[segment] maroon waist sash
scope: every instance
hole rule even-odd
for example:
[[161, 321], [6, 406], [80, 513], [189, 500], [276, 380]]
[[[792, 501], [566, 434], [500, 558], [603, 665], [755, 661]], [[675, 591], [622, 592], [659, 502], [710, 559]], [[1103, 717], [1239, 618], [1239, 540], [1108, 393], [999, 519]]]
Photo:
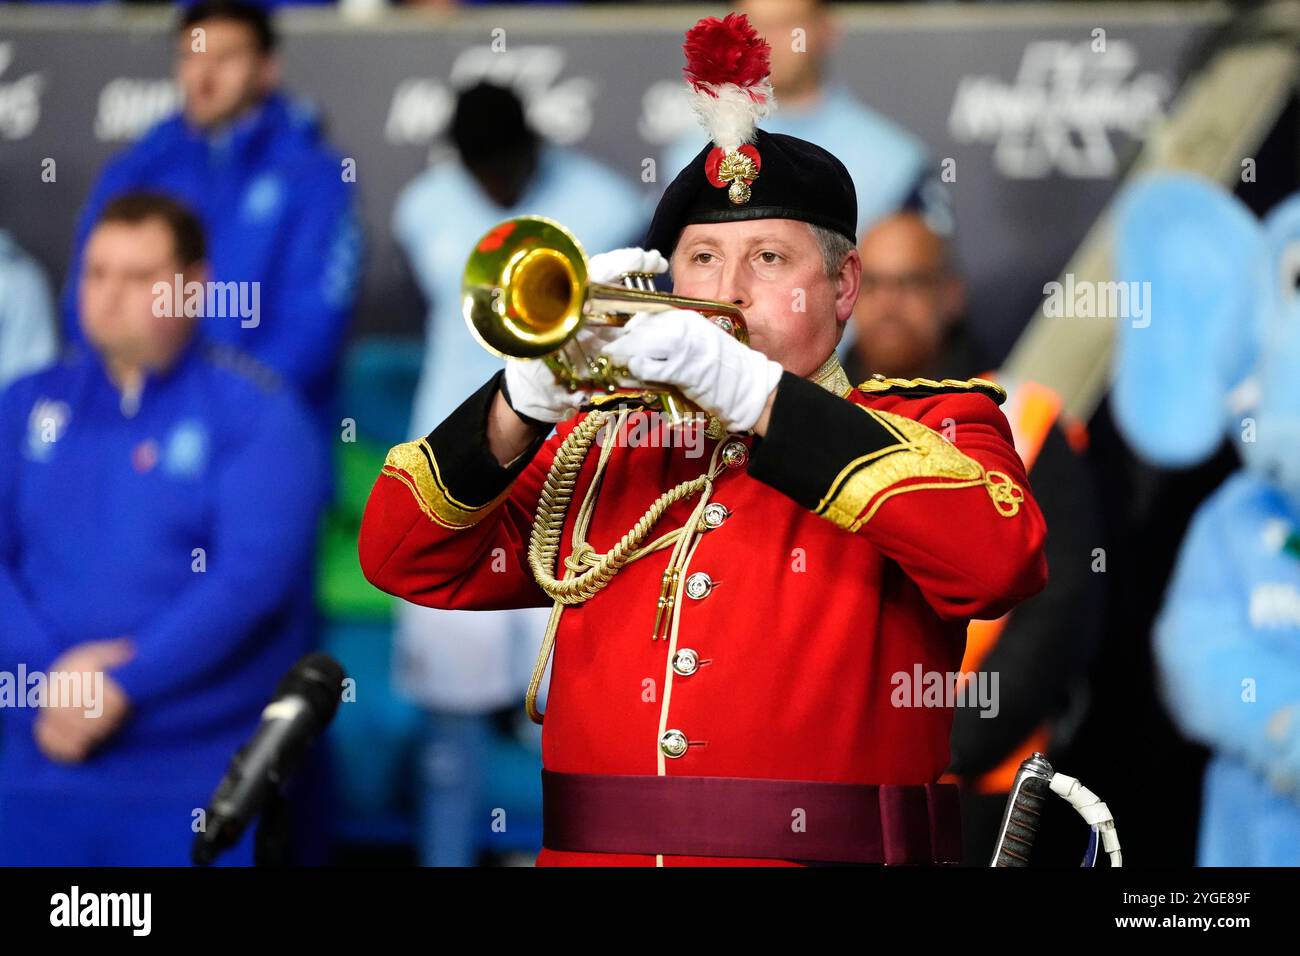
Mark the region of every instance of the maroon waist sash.
[[954, 784], [899, 785], [863, 785], [796, 780], [720, 777], [578, 774], [543, 770], [543, 846], [556, 851], [714, 857], [768, 858], [793, 861], [880, 864], [959, 863], [961, 849], [959, 800]]

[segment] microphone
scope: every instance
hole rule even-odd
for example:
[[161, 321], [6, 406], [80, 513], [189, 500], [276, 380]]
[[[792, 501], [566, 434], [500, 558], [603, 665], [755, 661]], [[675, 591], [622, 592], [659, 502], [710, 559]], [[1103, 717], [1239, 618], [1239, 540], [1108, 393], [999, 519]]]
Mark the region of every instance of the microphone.
[[327, 727], [338, 709], [344, 677], [342, 665], [326, 654], [312, 653], [299, 660], [281, 680], [272, 699], [263, 712], [261, 723], [253, 738], [235, 754], [206, 811], [204, 830], [196, 835], [191, 856], [195, 865], [209, 865], [218, 855], [237, 843], [249, 823], [268, 800], [278, 797], [281, 786], [292, 776], [311, 742]]

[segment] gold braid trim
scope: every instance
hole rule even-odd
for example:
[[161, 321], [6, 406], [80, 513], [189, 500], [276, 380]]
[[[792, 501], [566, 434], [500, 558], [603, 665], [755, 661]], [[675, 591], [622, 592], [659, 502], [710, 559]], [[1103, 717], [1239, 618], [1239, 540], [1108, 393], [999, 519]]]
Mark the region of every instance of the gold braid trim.
[[838, 354], [833, 350], [821, 366], [808, 377], [812, 381], [828, 391], [841, 397], [846, 397], [852, 392], [853, 387], [847, 375], [839, 361]]
[[[715, 446], [707, 473], [678, 485], [659, 497], [625, 536], [609, 551], [599, 556], [585, 538], [608, 457], [617, 442], [606, 441], [574, 527], [571, 554], [565, 561], [564, 577], [554, 577], [560, 540], [577, 478], [594, 437], [611, 418], [611, 413], [595, 409], [571, 431], [557, 451], [543, 487], [529, 543], [528, 560], [535, 579], [554, 603], [524, 701], [529, 718], [541, 725], [545, 716], [536, 708], [536, 698], [552, 652], [563, 607], [588, 600], [610, 581], [621, 567], [671, 544], [674, 548], [664, 572], [652, 639], [657, 639], [665, 614], [669, 622], [669, 636], [674, 635], [680, 608], [681, 573], [704, 527], [701, 515], [712, 493], [713, 481], [726, 467], [719, 460], [723, 442]], [[644, 548], [637, 546], [671, 504], [699, 493], [700, 497], [690, 520], [682, 528], [666, 533]], [[810, 377], [816, 384], [844, 398], [852, 392], [852, 386], [834, 351]], [[706, 435], [717, 440], [726, 436], [719, 420], [710, 417]], [[629, 409], [622, 407], [615, 424], [615, 434], [621, 433]]]
[[[662, 614], [673, 605], [679, 585], [680, 571], [689, 543], [703, 528], [700, 517], [712, 491], [713, 481], [726, 466], [719, 463], [721, 444], [715, 447], [708, 472], [663, 493], [613, 548], [599, 556], [585, 538], [604, 470], [616, 441], [604, 441], [597, 467], [583, 501], [572, 533], [572, 552], [564, 563], [564, 576], [558, 580], [554, 575], [561, 537], [577, 477], [594, 438], [612, 417], [607, 412], [593, 411], [560, 443], [542, 490], [529, 544], [528, 559], [535, 580], [555, 602], [526, 693], [525, 706], [530, 719], [541, 725], [545, 716], [536, 708], [536, 699], [555, 640], [563, 607], [584, 602], [604, 587], [623, 566], [670, 545], [674, 547], [664, 574], [653, 639], [657, 639]], [[671, 504], [701, 492], [700, 499], [687, 525], [664, 534], [643, 548], [640, 543]], [[616, 435], [621, 432], [629, 409], [621, 408], [614, 425]]]
[[874, 395], [899, 390], [921, 390], [930, 389], [944, 391], [960, 390], [965, 391], [976, 391], [988, 395], [1000, 406], [1007, 400], [1007, 394], [1004, 388], [995, 382], [978, 377], [965, 380], [950, 379], [938, 380], [923, 378], [906, 379], [898, 378], [888, 378], [878, 373], [871, 378], [859, 384], [857, 388], [864, 393]]
[[390, 449], [381, 472], [402, 482], [408, 489], [422, 512], [435, 523], [450, 530], [462, 530], [476, 524], [509, 495], [508, 488], [490, 502], [479, 506], [465, 504], [454, 497], [441, 476], [432, 450], [425, 439], [400, 444]]
[[[584, 538], [609, 452], [616, 443], [610, 440], [603, 444], [597, 472], [588, 488], [574, 532], [574, 551], [565, 561], [566, 576], [558, 580], [554, 575], [560, 539], [577, 477], [591, 443], [610, 418], [608, 413], [592, 411], [566, 438], [557, 451], [542, 490], [528, 548], [528, 561], [537, 582], [552, 599], [565, 605], [583, 603], [604, 587], [619, 569], [628, 563], [673, 543], [687, 528], [681, 528], [662, 536], [647, 548], [638, 547], [650, 529], [671, 505], [700, 491], [713, 477], [708, 474], [681, 483], [661, 495], [613, 548], [600, 556]], [[621, 428], [624, 409], [616, 428]]]
[[[997, 511], [1006, 518], [1018, 513], [1024, 492], [1002, 472], [986, 472], [981, 464], [963, 453], [937, 432], [914, 420], [900, 415], [859, 406], [863, 412], [871, 416], [896, 439], [896, 443], [852, 460], [839, 472], [814, 512], [851, 532], [856, 532], [875, 515], [883, 503], [896, 495], [918, 490], [953, 489], [984, 485]], [[938, 481], [913, 482], [899, 486], [901, 482], [916, 478], [942, 479]]]

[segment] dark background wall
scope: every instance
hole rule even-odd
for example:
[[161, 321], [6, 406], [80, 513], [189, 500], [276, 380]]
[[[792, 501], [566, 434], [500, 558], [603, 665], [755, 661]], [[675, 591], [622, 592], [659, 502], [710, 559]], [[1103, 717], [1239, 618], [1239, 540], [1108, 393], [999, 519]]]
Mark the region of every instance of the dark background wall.
[[[1224, 17], [1221, 6], [1196, 4], [1103, 4], [857, 7], [841, 11], [844, 31], [833, 74], [870, 104], [913, 130], [929, 144], [936, 161], [955, 160], [956, 180], [950, 186], [958, 227], [957, 253], [972, 279], [972, 319], [977, 336], [996, 356], [1006, 352], [1053, 278], [1104, 204], [1149, 123], [1166, 112], [1201, 38]], [[339, 150], [356, 159], [369, 241], [369, 264], [356, 331], [419, 334], [423, 313], [388, 232], [392, 202], [398, 190], [440, 150], [456, 87], [486, 74], [517, 83], [530, 99], [530, 116], [545, 133], [604, 158], [639, 183], [645, 157], [659, 157], [664, 141], [694, 126], [679, 97], [683, 29], [713, 8], [670, 6], [659, 8], [495, 8], [466, 11], [443, 19], [396, 13], [361, 26], [322, 11], [294, 12], [282, 19], [287, 88], [320, 106]], [[0, 225], [10, 229], [61, 283], [76, 211], [102, 162], [176, 102], [170, 72], [171, 18], [165, 10], [0, 7]], [[57, 181], [41, 182], [42, 161], [56, 161]], [[494, 30], [504, 30], [505, 52], [491, 52]], [[1091, 49], [1097, 29], [1105, 32], [1106, 52]]]

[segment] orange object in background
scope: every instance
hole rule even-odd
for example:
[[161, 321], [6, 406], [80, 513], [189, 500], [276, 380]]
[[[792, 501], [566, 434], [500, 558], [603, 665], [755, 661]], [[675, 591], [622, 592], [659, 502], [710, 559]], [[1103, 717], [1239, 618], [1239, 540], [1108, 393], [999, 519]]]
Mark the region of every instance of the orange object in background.
[[[1050, 431], [1061, 417], [1061, 399], [1053, 389], [1034, 382], [1010, 383], [1000, 382], [1009, 394], [1003, 410], [1011, 426], [1016, 449], [1032, 479], [1032, 468]], [[941, 777], [941, 782], [961, 784], [981, 794], [1008, 793], [1021, 762], [1035, 752], [1046, 752], [1049, 739], [1049, 726], [1045, 723], [1038, 727], [995, 768], [972, 779], [949, 773]], [[995, 620], [972, 620], [968, 627], [966, 648], [961, 667], [963, 675], [976, 672], [993, 649], [1012, 614], [1008, 614]], [[1087, 446], [1086, 430], [1082, 423], [1071, 422], [1066, 429], [1071, 446], [1078, 450]], [[988, 373], [981, 377], [997, 381], [996, 373]], [[958, 690], [967, 683], [964, 677]]]

